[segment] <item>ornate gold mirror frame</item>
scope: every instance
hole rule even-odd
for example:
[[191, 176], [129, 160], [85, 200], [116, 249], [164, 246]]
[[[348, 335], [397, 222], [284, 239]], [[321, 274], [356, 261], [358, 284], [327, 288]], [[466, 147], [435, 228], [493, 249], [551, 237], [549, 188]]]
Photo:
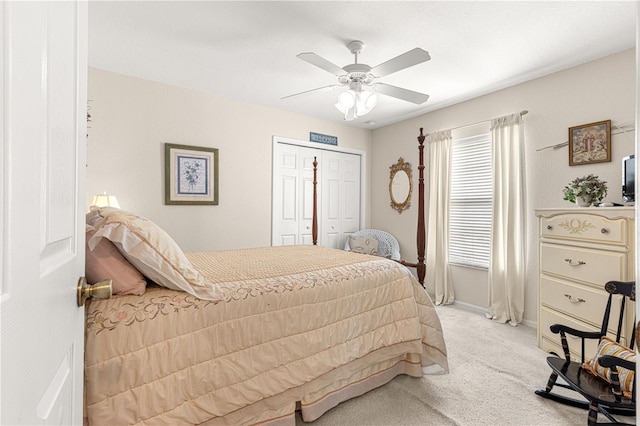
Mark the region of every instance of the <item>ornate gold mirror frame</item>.
[[400, 213], [404, 210], [409, 208], [410, 206], [412, 191], [412, 172], [410, 163], [405, 162], [401, 156], [397, 163], [390, 166], [390, 173], [389, 190], [391, 202], [390, 203], [391, 207]]

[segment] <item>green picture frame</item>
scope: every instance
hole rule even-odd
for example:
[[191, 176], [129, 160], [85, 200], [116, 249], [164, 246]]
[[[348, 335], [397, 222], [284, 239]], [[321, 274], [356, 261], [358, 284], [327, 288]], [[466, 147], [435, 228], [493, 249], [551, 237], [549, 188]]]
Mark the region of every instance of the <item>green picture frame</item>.
[[165, 143], [165, 205], [218, 205], [219, 201], [218, 196], [218, 170], [219, 156], [217, 148]]

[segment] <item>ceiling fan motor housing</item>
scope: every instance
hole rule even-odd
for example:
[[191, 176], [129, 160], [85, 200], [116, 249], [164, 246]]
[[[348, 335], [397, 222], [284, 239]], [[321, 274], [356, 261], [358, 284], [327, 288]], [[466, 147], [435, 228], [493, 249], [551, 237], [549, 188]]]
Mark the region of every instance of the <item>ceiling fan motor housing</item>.
[[366, 84], [370, 84], [374, 78], [369, 71], [370, 71], [371, 67], [367, 65], [361, 64], [354, 64], [350, 65], [346, 65], [343, 69], [348, 73], [340, 79], [342, 84], [346, 84], [354, 81], [358, 81]]

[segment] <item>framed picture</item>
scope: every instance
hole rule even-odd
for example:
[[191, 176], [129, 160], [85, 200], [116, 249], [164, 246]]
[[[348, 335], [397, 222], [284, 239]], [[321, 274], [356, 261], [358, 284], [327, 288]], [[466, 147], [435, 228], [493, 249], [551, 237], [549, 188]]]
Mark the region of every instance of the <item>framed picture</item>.
[[218, 149], [165, 143], [165, 205], [218, 205]]
[[569, 128], [569, 165], [571, 166], [611, 161], [611, 119], [605, 121], [597, 122]]

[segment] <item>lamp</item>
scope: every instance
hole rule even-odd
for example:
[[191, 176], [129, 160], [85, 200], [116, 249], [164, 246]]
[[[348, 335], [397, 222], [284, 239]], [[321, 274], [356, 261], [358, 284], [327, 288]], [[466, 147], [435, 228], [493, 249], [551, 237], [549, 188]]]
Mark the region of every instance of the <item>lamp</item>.
[[371, 87], [363, 85], [361, 81], [354, 81], [350, 83], [349, 88], [346, 92], [342, 92], [338, 97], [338, 102], [334, 105], [342, 114], [343, 112], [346, 121], [351, 121], [370, 112], [376, 105], [378, 96], [371, 88]]
[[100, 207], [111, 207], [120, 208], [119, 204], [115, 195], [108, 195], [106, 191], [101, 194], [94, 195], [90, 205], [90, 211]]

